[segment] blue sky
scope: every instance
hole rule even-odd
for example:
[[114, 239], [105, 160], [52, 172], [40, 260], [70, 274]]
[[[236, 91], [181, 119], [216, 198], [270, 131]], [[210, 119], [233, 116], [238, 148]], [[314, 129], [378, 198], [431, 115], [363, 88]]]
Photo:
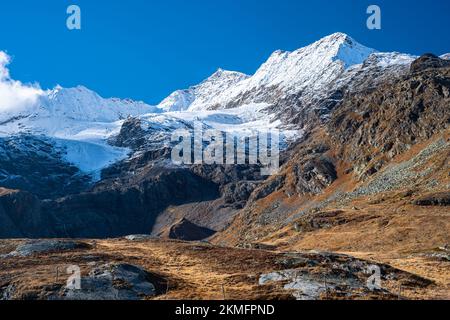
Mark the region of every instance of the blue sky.
[[[14, 59], [10, 69], [13, 78], [26, 82], [38, 82], [44, 88], [50, 88], [57, 84], [67, 87], [83, 84], [106, 97], [132, 98], [154, 104], [176, 89], [180, 89], [199, 82], [220, 67], [252, 74], [273, 51], [278, 49], [293, 50], [313, 42], [326, 35], [339, 31], [347, 33], [363, 44], [384, 51], [396, 51], [418, 54], [429, 52], [440, 54], [450, 52], [450, 0], [415, 1], [399, 0], [392, 1], [370, 0], [316, 0], [312, 1], [288, 0], [54, 0], [5, 0], [0, 3], [0, 50], [6, 50]], [[66, 27], [66, 8], [71, 4], [80, 5], [82, 12], [82, 31], [69, 31]], [[382, 31], [371, 31], [366, 28], [366, 10], [369, 4], [378, 4], [382, 11]]]

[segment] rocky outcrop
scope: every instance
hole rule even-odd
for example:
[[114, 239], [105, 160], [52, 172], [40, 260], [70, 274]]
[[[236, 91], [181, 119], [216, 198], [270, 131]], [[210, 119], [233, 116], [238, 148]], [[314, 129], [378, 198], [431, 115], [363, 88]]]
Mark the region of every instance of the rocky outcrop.
[[35, 196], [27, 192], [11, 190], [0, 188], [0, 238], [14, 238], [37, 237], [46, 237], [54, 235], [51, 225], [48, 220], [48, 216], [42, 211], [41, 201]]
[[77, 241], [63, 240], [32, 240], [19, 245], [13, 252], [9, 253], [6, 257], [25, 257], [42, 254], [54, 253], [58, 253], [76, 250], [83, 249], [87, 249], [91, 246], [82, 242]]
[[335, 166], [332, 159], [322, 155], [309, 160], [303, 164], [299, 164], [294, 167], [296, 192], [300, 194], [320, 194], [324, 189], [332, 184], [337, 178], [337, 174]]
[[170, 227], [168, 231], [160, 235], [163, 237], [166, 237], [170, 239], [190, 241], [194, 241], [203, 240], [211, 236], [216, 232], [212, 230], [204, 227], [202, 227], [197, 225], [188, 220], [183, 218], [179, 221]]
[[[328, 132], [339, 147], [340, 157], [352, 164], [356, 174], [363, 179], [377, 172], [394, 157], [404, 152], [419, 142], [424, 141], [448, 127], [450, 119], [450, 67], [439, 69], [427, 69], [423, 72], [410, 74], [392, 84], [388, 84], [378, 87], [375, 91], [363, 92], [348, 97], [333, 115], [328, 127]], [[415, 63], [420, 65], [420, 58]]]
[[127, 147], [136, 150], [146, 143], [147, 140], [146, 137], [147, 132], [142, 128], [142, 124], [140, 118], [129, 118], [125, 120], [118, 135], [111, 139], [111, 143], [116, 146], [121, 147]]
[[422, 56], [411, 64], [411, 69], [410, 67], [411, 72], [418, 72], [423, 71], [429, 69], [434, 69], [439, 68], [450, 67], [450, 61], [442, 59], [441, 58], [429, 53]]
[[[367, 298], [373, 295], [385, 296], [385, 299], [399, 298], [381, 286], [381, 283], [386, 281], [391, 278], [399, 279], [406, 275], [387, 265], [372, 265], [370, 262], [356, 259], [350, 256], [324, 252], [305, 255], [299, 254], [286, 254], [284, 259], [279, 263], [286, 265], [290, 269], [283, 270], [261, 275], [259, 279], [259, 284], [262, 285], [273, 283], [282, 283], [284, 289], [290, 292], [297, 300], [346, 299], [350, 298], [357, 299]], [[333, 267], [333, 272], [319, 276], [314, 272], [304, 272], [303, 268], [310, 269], [324, 265], [330, 263]], [[417, 277], [412, 277], [415, 285], [423, 287], [429, 286], [433, 283], [426, 279]], [[379, 271], [380, 275], [379, 282], [370, 281], [369, 276]]]
[[441, 192], [437, 193], [434, 193], [425, 195], [415, 200], [414, 199], [414, 204], [421, 206], [449, 206], [450, 204], [450, 192]]
[[151, 235], [147, 235], [143, 234], [141, 235], [129, 235], [125, 237], [126, 240], [131, 241], [137, 242], [153, 240], [157, 238]]
[[97, 267], [90, 271], [89, 276], [81, 278], [80, 288], [75, 287], [71, 288], [66, 287], [60, 295], [53, 297], [53, 299], [70, 300], [139, 300], [156, 296], [158, 292], [152, 281], [153, 276], [149, 273], [140, 267], [128, 264], [106, 264]]
[[279, 190], [284, 186], [285, 180], [285, 176], [281, 175], [278, 175], [278, 176], [270, 178], [259, 187], [258, 187], [252, 195], [249, 202], [253, 202], [260, 199], [264, 198], [273, 193]]
[[294, 227], [294, 231], [303, 233], [312, 231], [316, 230], [329, 228], [337, 225], [344, 224], [347, 222], [342, 216], [343, 211], [335, 210], [335, 211], [312, 213], [306, 214], [299, 219], [299, 220], [295, 222]]
[[231, 183], [224, 186], [222, 190], [223, 197], [226, 204], [233, 206], [233, 208], [238, 209], [242, 208], [246, 205], [247, 201], [252, 193], [258, 185], [258, 183], [249, 181], [241, 181], [239, 182]]

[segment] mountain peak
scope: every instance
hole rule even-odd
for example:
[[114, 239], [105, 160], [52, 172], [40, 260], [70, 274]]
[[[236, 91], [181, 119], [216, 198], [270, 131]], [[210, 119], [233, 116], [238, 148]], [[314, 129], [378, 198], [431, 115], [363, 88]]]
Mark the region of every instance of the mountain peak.
[[240, 80], [248, 77], [248, 76], [242, 73], [234, 71], [225, 70], [221, 68], [218, 68], [214, 73], [202, 82], [203, 83], [210, 81], [213, 81], [225, 79], [235, 78]]
[[161, 110], [168, 112], [175, 111], [183, 111], [190, 109], [200, 108], [205, 105], [207, 105], [210, 99], [215, 96], [218, 92], [222, 92], [239, 82], [250, 77], [242, 72], [230, 71], [219, 68], [219, 69], [199, 84], [184, 90], [178, 90], [174, 92], [168, 97], [161, 102], [158, 106]]
[[337, 32], [330, 35], [326, 36], [319, 40], [319, 42], [324, 41], [333, 42], [335, 41], [343, 43], [346, 42], [350, 43], [355, 42], [356, 42], [354, 39], [347, 34], [341, 32]]
[[343, 62], [346, 69], [353, 65], [362, 63], [373, 53], [377, 52], [376, 50], [367, 47], [359, 43], [347, 34], [341, 32], [337, 32], [323, 38], [309, 46], [316, 54], [321, 55], [325, 54], [334, 61], [339, 61]]

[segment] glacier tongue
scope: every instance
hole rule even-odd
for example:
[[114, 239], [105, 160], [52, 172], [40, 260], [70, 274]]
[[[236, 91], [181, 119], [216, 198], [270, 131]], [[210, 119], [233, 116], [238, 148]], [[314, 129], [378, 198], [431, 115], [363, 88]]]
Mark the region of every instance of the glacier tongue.
[[125, 148], [120, 148], [111, 146], [105, 143], [94, 143], [86, 141], [68, 140], [67, 139], [53, 138], [54, 146], [59, 149], [64, 153], [63, 158], [67, 162], [76, 166], [83, 172], [91, 175], [94, 181], [97, 181], [101, 179], [101, 170], [119, 161], [127, 158], [131, 151]]

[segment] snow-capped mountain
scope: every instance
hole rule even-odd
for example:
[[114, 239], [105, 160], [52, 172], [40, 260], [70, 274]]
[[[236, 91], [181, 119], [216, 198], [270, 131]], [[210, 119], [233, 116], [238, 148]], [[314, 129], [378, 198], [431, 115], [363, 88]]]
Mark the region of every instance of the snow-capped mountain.
[[398, 76], [408, 71], [409, 66], [416, 57], [400, 53], [380, 53], [373, 49], [363, 46], [347, 35], [342, 33], [335, 33], [320, 40], [308, 46], [292, 52], [282, 51], [275, 51], [263, 65], [251, 77], [236, 77], [238, 81], [228, 87], [224, 86], [217, 88], [213, 86], [208, 86], [207, 99], [194, 99], [195, 95], [192, 90], [178, 91], [162, 102], [165, 110], [187, 110], [191, 112], [198, 112], [208, 110], [215, 110], [234, 109], [238, 107], [264, 103], [268, 106], [266, 112], [260, 112], [270, 122], [280, 120], [285, 124], [293, 121], [301, 125], [311, 118], [310, 113], [319, 109], [319, 117], [325, 117], [339, 100], [345, 90], [357, 89], [360, 84], [366, 85], [374, 85], [392, 76]]
[[94, 92], [82, 86], [66, 89], [60, 87], [51, 91], [45, 96], [41, 98], [41, 108], [47, 116], [68, 118], [81, 121], [102, 122], [111, 122], [142, 114], [160, 112], [157, 108], [141, 102], [137, 102], [129, 99], [124, 100], [115, 98], [104, 99]]
[[[142, 102], [136, 102], [128, 99], [124, 100], [113, 98], [107, 99], [103, 98], [93, 91], [81, 86], [73, 88], [66, 88], [58, 87], [54, 89], [43, 92], [38, 97], [37, 101], [17, 111], [15, 109], [0, 113], [0, 121], [2, 125], [0, 133], [4, 132], [6, 124], [24, 124], [26, 121], [31, 129], [36, 122], [35, 128], [40, 126], [42, 120], [46, 119], [53, 122], [52, 127], [57, 128], [60, 124], [70, 122], [112, 122], [125, 119], [130, 116], [136, 116], [147, 113], [161, 112], [158, 108], [146, 104]], [[14, 132], [20, 131], [19, 127]]]
[[[66, 161], [76, 166], [84, 173], [94, 174], [99, 178], [99, 172], [111, 164], [128, 157], [132, 151], [124, 144], [113, 147], [108, 143], [123, 130], [124, 121], [130, 117], [137, 118], [142, 130], [150, 133], [147, 137], [165, 146], [171, 130], [192, 126], [193, 121], [201, 121], [208, 127], [224, 131], [247, 132], [283, 128], [283, 134], [291, 140], [300, 137], [305, 125], [315, 119], [325, 119], [346, 91], [374, 85], [383, 80], [398, 76], [407, 71], [415, 57], [399, 53], [381, 53], [362, 45], [344, 33], [335, 33], [310, 45], [292, 52], [276, 51], [251, 77], [242, 73], [220, 69], [204, 81], [187, 89], [176, 91], [156, 106], [130, 100], [106, 99], [85, 87], [67, 88], [58, 87], [52, 90], [38, 90], [37, 97], [32, 103], [18, 109], [3, 109], [0, 113], [0, 136], [7, 137], [19, 134], [24, 134], [53, 139], [55, 147], [61, 150]], [[3, 65], [4, 78], [9, 75]]]
[[[47, 143], [51, 143], [55, 149], [51, 152], [59, 152], [63, 153], [62, 160], [78, 167], [82, 172], [93, 175], [98, 180], [100, 176], [100, 170], [114, 163], [127, 157], [129, 150], [108, 145], [107, 140], [110, 136], [118, 133], [124, 119], [137, 116], [143, 114], [161, 112], [158, 108], [139, 102], [114, 98], [108, 99], [103, 98], [96, 93], [82, 86], [74, 88], [66, 88], [58, 87], [52, 90], [42, 91], [35, 102], [19, 109], [0, 112], [0, 137], [8, 137], [16, 135], [34, 136], [40, 140], [44, 139]], [[34, 153], [33, 149], [21, 143], [18, 147], [22, 154]]]
[[[297, 50], [293, 52], [281, 51], [274, 52], [269, 58], [256, 72], [253, 76], [224, 91], [220, 91], [208, 105], [198, 105], [192, 110], [207, 109], [219, 109], [233, 107], [236, 100], [247, 103], [261, 101], [273, 103], [281, 97], [303, 91], [318, 92], [338, 78], [343, 71], [354, 65], [363, 63], [375, 50], [362, 46], [347, 35], [340, 33], [336, 33], [320, 40], [306, 47]], [[266, 93], [269, 89], [273, 93]]]

